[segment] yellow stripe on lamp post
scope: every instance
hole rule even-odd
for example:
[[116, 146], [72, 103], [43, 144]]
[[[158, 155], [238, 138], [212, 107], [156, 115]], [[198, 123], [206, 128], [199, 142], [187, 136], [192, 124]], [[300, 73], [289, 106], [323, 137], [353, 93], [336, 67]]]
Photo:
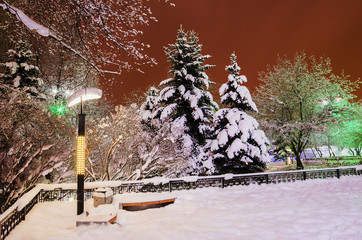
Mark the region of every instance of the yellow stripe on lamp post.
[[76, 170], [77, 174], [80, 175], [84, 175], [85, 173], [85, 136], [78, 136], [77, 139], [76, 159], [76, 165], [77, 163]]
[[83, 101], [86, 101], [101, 98], [102, 94], [102, 90], [95, 88], [86, 88], [79, 90], [74, 93], [69, 97], [68, 102], [68, 107], [70, 107], [80, 103], [81, 105], [81, 111], [78, 115], [79, 122], [78, 127], [77, 147], [76, 152], [76, 159], [77, 167], [76, 165], [77, 179], [77, 215], [83, 214], [84, 210], [84, 182], [85, 168], [86, 152], [85, 123], [85, 114], [83, 114]]

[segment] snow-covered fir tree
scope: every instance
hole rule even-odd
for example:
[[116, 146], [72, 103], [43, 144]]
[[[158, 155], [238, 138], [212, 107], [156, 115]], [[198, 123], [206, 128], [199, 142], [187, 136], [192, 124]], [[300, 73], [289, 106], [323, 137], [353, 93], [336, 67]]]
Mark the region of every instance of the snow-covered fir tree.
[[157, 105], [157, 99], [159, 92], [159, 90], [158, 89], [154, 87], [150, 87], [146, 94], [146, 98], [145, 102], [141, 105], [140, 111], [141, 117], [142, 115], [142, 120], [144, 123], [148, 123], [152, 119], [152, 115]]
[[38, 67], [32, 64], [34, 58], [34, 54], [29, 50], [24, 42], [21, 41], [16, 44], [14, 49], [8, 49], [8, 61], [1, 64], [4, 68], [4, 73], [0, 75], [1, 82], [5, 84], [10, 85], [16, 88], [20, 88], [33, 95], [38, 95], [39, 93], [38, 89], [42, 86], [42, 80], [38, 77], [39, 73]]
[[240, 74], [240, 68], [236, 61], [236, 55], [233, 53], [230, 58], [232, 64], [226, 67], [228, 74], [228, 82], [222, 85], [219, 90], [221, 98], [221, 102], [226, 108], [219, 109], [214, 117], [215, 137], [211, 144], [212, 158], [215, 168], [215, 173], [240, 173], [265, 171], [266, 165], [270, 160], [267, 150], [267, 146], [269, 142], [263, 131], [258, 129], [258, 123], [253, 117], [248, 115], [245, 111], [252, 111], [257, 112], [257, 108], [251, 97], [248, 89], [241, 84], [247, 81], [246, 77]]
[[201, 167], [202, 149], [209, 135], [209, 128], [213, 115], [214, 110], [218, 107], [208, 89], [211, 82], [205, 72], [211, 65], [204, 64], [204, 61], [211, 56], [201, 54], [202, 45], [198, 43], [199, 39], [194, 31], [186, 32], [180, 27], [175, 44], [170, 44], [169, 48], [165, 48], [166, 54], [171, 65], [171, 69], [169, 72], [172, 77], [161, 82], [160, 84], [161, 90], [157, 100], [158, 106], [155, 112], [154, 117], [162, 122], [167, 121], [177, 125], [184, 125], [186, 128], [184, 136], [186, 145], [192, 144], [194, 160], [191, 164], [190, 169], [195, 174], [199, 173]]

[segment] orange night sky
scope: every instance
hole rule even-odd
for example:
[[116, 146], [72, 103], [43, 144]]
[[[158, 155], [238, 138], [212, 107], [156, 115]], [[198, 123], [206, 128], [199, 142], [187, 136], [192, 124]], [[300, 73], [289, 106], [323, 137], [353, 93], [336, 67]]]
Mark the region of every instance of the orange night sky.
[[[113, 95], [116, 104], [121, 104], [127, 94], [137, 89], [144, 91], [151, 85], [158, 85], [160, 81], [166, 79], [169, 66], [162, 47], [175, 42], [177, 31], [181, 23], [185, 30], [195, 30], [199, 35], [199, 41], [203, 46], [202, 54], [208, 54], [212, 56], [206, 62], [217, 66], [206, 72], [212, 82], [223, 83], [227, 81], [227, 74], [224, 69], [229, 63], [229, 56], [234, 50], [237, 55], [242, 72], [248, 79], [246, 86], [252, 91], [258, 83], [258, 71], [266, 70], [266, 65], [275, 64], [278, 53], [292, 58], [295, 52], [305, 50], [308, 55], [331, 57], [334, 73], [339, 74], [344, 69], [346, 75], [351, 75], [350, 79], [354, 80], [362, 77], [362, 0], [215, 0], [172, 0], [177, 5], [173, 7], [158, 0], [151, 0], [150, 4], [153, 14], [159, 20], [144, 29], [143, 40], [152, 46], [146, 52], [157, 60], [158, 65], [152, 67], [146, 66], [142, 67], [144, 74], [137, 72], [125, 72], [116, 78], [112, 87], [104, 87], [106, 94]], [[362, 89], [355, 93], [362, 99]]]

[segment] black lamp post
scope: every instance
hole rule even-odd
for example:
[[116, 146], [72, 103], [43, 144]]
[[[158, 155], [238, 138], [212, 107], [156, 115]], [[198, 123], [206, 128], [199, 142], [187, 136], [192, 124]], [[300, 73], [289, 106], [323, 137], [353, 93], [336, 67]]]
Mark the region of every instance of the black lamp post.
[[78, 126], [78, 130], [76, 160], [77, 166], [76, 164], [77, 180], [77, 215], [83, 214], [84, 210], [84, 185], [85, 163], [85, 114], [83, 114], [82, 109], [82, 99], [81, 101], [81, 112], [78, 116], [78, 120], [79, 122]]
[[98, 89], [94, 88], [86, 88], [79, 90], [70, 96], [68, 100], [68, 108], [79, 103], [81, 104], [81, 111], [78, 115], [78, 132], [76, 153], [76, 157], [77, 187], [77, 215], [83, 214], [84, 210], [84, 186], [85, 164], [85, 158], [86, 160], [85, 151], [86, 146], [85, 133], [85, 114], [83, 114], [83, 101], [91, 100], [100, 98], [102, 95], [102, 91]]

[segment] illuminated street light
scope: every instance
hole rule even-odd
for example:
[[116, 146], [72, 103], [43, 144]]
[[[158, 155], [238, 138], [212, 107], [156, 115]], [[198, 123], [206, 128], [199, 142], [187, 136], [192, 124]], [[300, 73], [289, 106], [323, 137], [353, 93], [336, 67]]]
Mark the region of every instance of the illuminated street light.
[[83, 101], [86, 101], [101, 98], [102, 94], [102, 90], [95, 88], [86, 88], [79, 90], [74, 93], [69, 97], [68, 102], [68, 107], [70, 107], [80, 103], [81, 105], [81, 111], [78, 115], [79, 122], [78, 129], [77, 145], [76, 154], [76, 161], [77, 183], [77, 215], [83, 214], [84, 210], [84, 186], [85, 164], [85, 158], [86, 160], [85, 151], [85, 142], [86, 144], [85, 135], [85, 114], [83, 114]]
[[94, 88], [85, 88], [80, 90], [79, 90], [74, 93], [69, 97], [68, 102], [68, 107], [70, 107], [82, 102], [83, 101], [91, 100], [101, 98], [102, 94], [102, 92], [100, 89]]

